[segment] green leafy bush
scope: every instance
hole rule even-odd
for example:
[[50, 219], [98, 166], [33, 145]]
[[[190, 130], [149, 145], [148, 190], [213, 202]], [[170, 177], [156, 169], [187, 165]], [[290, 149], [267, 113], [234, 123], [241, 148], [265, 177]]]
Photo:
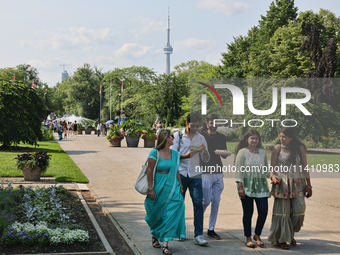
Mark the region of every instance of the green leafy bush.
[[157, 139], [157, 135], [156, 130], [154, 130], [150, 127], [147, 128], [142, 131], [142, 133], [141, 138], [144, 139], [156, 140]]
[[0, 88], [0, 121], [1, 125], [0, 132], [0, 143], [2, 143], [4, 147], [8, 147], [14, 144], [18, 144], [21, 142], [31, 144], [36, 144], [37, 137], [40, 141], [42, 139], [41, 124], [46, 115], [45, 106], [35, 90], [23, 84], [19, 81], [9, 81], [11, 82], [2, 81]]
[[54, 137], [53, 136], [53, 131], [52, 127], [50, 128], [46, 126], [41, 126], [42, 136], [42, 138], [43, 136], [42, 141], [53, 141]]
[[85, 125], [85, 129], [89, 129], [93, 127], [95, 122], [92, 120], [87, 120], [82, 123]]
[[118, 125], [116, 125], [110, 128], [106, 137], [106, 139], [110, 141], [111, 142], [112, 142], [124, 139], [124, 135], [121, 133], [119, 128]]
[[129, 136], [133, 138], [137, 137], [142, 135], [142, 132], [145, 127], [142, 125], [136, 122], [136, 120], [132, 119], [130, 119], [124, 122], [124, 123], [120, 125], [120, 128], [123, 128], [126, 135], [127, 136]]
[[234, 129], [227, 127], [219, 127], [218, 126], [217, 131], [220, 133], [224, 134], [226, 136], [227, 140], [227, 142], [238, 142], [239, 140], [239, 138], [238, 129]]

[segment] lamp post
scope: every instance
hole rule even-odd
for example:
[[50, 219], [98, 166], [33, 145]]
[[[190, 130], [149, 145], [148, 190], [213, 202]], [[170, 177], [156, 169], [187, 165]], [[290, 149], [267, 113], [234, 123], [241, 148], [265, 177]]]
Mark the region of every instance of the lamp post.
[[90, 103], [88, 103], [88, 119], [90, 115], [89, 114]]
[[47, 89], [45, 89], [44, 97], [45, 101], [45, 105], [47, 108]]
[[120, 111], [121, 103], [120, 99], [121, 97], [121, 93], [118, 94], [119, 98], [119, 119], [118, 123], [120, 126], [121, 122], [121, 109]]

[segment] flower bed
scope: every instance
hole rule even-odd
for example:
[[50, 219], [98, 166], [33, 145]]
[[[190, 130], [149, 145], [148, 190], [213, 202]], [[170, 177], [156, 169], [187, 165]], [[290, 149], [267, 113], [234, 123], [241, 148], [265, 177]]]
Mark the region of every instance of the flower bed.
[[24, 188], [22, 187], [13, 189], [10, 184], [7, 188], [3, 188], [0, 184], [0, 251], [8, 253], [24, 253], [47, 252], [63, 252], [104, 251], [102, 244], [78, 197], [71, 193], [61, 186], [58, 187], [54, 186], [47, 188], [32, 187]]

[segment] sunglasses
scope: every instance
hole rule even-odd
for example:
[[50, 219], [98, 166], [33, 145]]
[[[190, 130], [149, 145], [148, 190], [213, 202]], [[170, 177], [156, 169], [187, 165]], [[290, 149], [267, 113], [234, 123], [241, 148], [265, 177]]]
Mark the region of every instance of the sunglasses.
[[174, 135], [172, 134], [168, 137], [170, 137], [174, 138]]
[[190, 122], [190, 128], [199, 128], [201, 126], [199, 124], [195, 125], [196, 124], [191, 124]]

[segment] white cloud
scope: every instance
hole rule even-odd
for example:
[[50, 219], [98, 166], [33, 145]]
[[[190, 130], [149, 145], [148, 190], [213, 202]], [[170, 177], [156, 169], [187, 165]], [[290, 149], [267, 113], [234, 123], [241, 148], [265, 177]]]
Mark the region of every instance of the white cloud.
[[54, 50], [66, 48], [74, 48], [79, 47], [84, 50], [93, 50], [97, 46], [103, 44], [113, 43], [116, 35], [116, 32], [112, 29], [108, 28], [94, 29], [88, 29], [84, 27], [76, 28], [78, 27], [71, 27], [68, 29], [59, 29], [54, 33], [47, 31], [40, 31], [34, 34], [38, 37], [44, 37], [45, 39], [38, 40], [34, 41], [30, 40], [25, 40], [21, 41], [21, 46], [29, 46], [34, 47], [39, 50], [42, 50], [50, 48], [54, 49]]
[[54, 67], [62, 65], [60, 64], [65, 64], [70, 65], [68, 60], [67, 59], [63, 59], [59, 57], [55, 57], [47, 56], [42, 59], [32, 59], [27, 62], [30, 65], [36, 68], [48, 69]]
[[235, 2], [232, 0], [200, 0], [196, 5], [198, 8], [207, 10], [211, 10], [215, 12], [219, 12], [224, 14], [228, 16], [231, 16], [238, 12], [242, 11], [251, 7], [252, 7], [252, 5], [241, 2]]
[[147, 18], [137, 17], [139, 18], [135, 18], [134, 21], [135, 22], [141, 25], [141, 27], [132, 31], [135, 35], [135, 38], [138, 40], [145, 36], [147, 34], [157, 32], [161, 30], [165, 29], [165, 23], [161, 21], [157, 21]]
[[125, 43], [120, 49], [115, 52], [115, 55], [119, 57], [121, 57], [132, 56], [136, 58], [140, 58], [146, 55], [147, 54], [154, 54], [153, 47], [149, 46], [143, 46], [139, 45], [136, 43]]
[[52, 66], [52, 62], [48, 60], [47, 61], [45, 60], [32, 60], [28, 61], [28, 64], [36, 68], [48, 68]]
[[221, 63], [221, 57], [222, 59], [221, 53], [217, 53], [213, 54], [210, 54], [205, 57], [205, 60], [209, 63], [213, 64], [214, 65], [220, 65]]
[[175, 42], [173, 48], [175, 52], [179, 51], [194, 50], [208, 50], [212, 49], [216, 47], [216, 41], [212, 40], [205, 40], [193, 38], [189, 38], [189, 39], [178, 41]]

